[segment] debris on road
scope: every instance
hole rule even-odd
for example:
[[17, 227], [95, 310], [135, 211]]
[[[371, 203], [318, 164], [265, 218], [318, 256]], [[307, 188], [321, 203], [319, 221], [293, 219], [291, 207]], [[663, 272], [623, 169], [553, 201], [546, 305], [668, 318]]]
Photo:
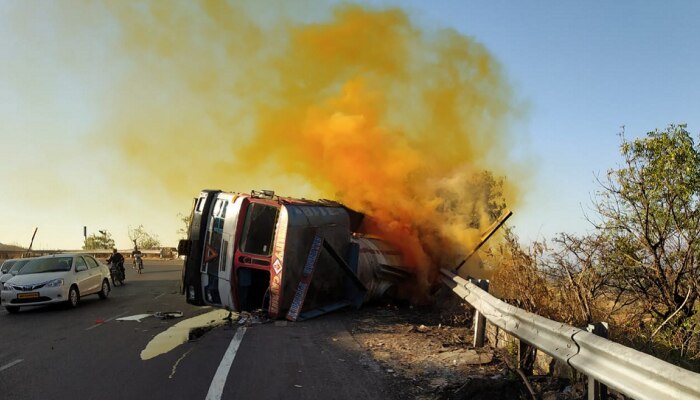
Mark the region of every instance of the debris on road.
[[163, 319], [171, 319], [180, 318], [183, 316], [183, 312], [179, 311], [175, 311], [171, 312], [157, 312], [153, 314], [156, 318]]
[[125, 317], [117, 318], [116, 321], [134, 321], [141, 322], [141, 320], [152, 316], [163, 320], [167, 319], [171, 319], [180, 318], [183, 316], [183, 312], [179, 311], [173, 311], [169, 312], [158, 312], [147, 314], [141, 314]]
[[134, 321], [141, 322], [141, 320], [150, 317], [154, 315], [152, 314], [137, 314], [139, 315], [134, 315], [126, 317], [117, 318], [116, 320], [119, 321]]
[[239, 314], [238, 325], [249, 327], [253, 325], [265, 323], [270, 321], [265, 312], [261, 309], [252, 312], [248, 312], [244, 311]]

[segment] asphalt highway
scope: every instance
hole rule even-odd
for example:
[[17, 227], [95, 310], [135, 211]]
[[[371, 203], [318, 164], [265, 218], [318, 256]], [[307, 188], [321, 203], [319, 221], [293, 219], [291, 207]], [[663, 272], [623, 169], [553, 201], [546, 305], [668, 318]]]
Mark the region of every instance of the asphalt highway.
[[[149, 359], [142, 359], [142, 351], [160, 334], [179, 323], [212, 311], [212, 308], [188, 306], [179, 292], [181, 261], [146, 261], [144, 273], [140, 275], [128, 267], [126, 285], [114, 287], [106, 301], [95, 295], [83, 298], [78, 308], [50, 307], [28, 307], [13, 315], [0, 308], [0, 396], [3, 400], [52, 399], [98, 399], [102, 400], [141, 399], [383, 399], [402, 398], [401, 393], [389, 388], [389, 379], [374, 362], [367, 358], [348, 332], [348, 316], [341, 312], [302, 322], [273, 321], [249, 325], [224, 321], [210, 330], [200, 330], [184, 343]], [[182, 311], [182, 318], [163, 319], [148, 315], [139, 320], [118, 320], [138, 315]]]

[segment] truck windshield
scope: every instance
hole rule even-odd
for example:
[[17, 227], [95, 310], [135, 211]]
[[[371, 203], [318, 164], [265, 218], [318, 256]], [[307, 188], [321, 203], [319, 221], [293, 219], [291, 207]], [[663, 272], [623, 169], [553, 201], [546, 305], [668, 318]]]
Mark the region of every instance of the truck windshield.
[[276, 207], [264, 204], [256, 203], [251, 203], [248, 207], [240, 244], [241, 251], [248, 253], [267, 256], [271, 254], [271, 244], [274, 237], [275, 230], [278, 211]]

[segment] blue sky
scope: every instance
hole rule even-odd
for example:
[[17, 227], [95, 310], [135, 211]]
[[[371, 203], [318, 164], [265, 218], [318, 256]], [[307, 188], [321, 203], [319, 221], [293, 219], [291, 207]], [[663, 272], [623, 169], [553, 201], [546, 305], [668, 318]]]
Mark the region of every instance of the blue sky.
[[519, 129], [530, 138], [530, 149], [538, 161], [537, 175], [524, 208], [515, 210], [511, 223], [515, 224], [522, 238], [548, 238], [557, 232], [583, 232], [590, 228], [584, 217], [584, 212], [590, 212], [591, 201], [598, 186], [594, 179], [620, 163], [618, 134], [624, 124], [626, 138], [642, 137], [646, 132], [664, 128], [671, 123], [687, 123], [690, 131], [696, 138], [700, 130], [700, 76], [696, 67], [700, 62], [700, 28], [697, 23], [700, 16], [700, 3], [691, 1], [654, 2], [650, 1], [583, 2], [557, 1], [512, 2], [506, 1], [465, 1], [461, 2], [437, 2], [429, 7], [421, 7], [422, 2], [412, 3], [428, 23], [451, 26], [483, 43], [502, 64], [519, 97], [529, 104], [529, 112]]
[[[517, 206], [510, 221], [524, 241], [551, 237], [557, 232], [583, 232], [589, 227], [584, 218], [597, 187], [594, 178], [620, 163], [618, 134], [623, 124], [629, 139], [672, 123], [687, 123], [691, 134], [700, 134], [700, 78], [696, 68], [700, 63], [700, 3], [692, 1], [597, 1], [589, 2], [555, 1], [508, 2], [504, 1], [371, 1], [371, 6], [402, 6], [416, 24], [424, 29], [453, 29], [482, 43], [500, 63], [526, 113], [512, 127], [520, 147], [516, 149], [535, 164], [524, 201]], [[0, 242], [27, 245], [35, 226], [39, 227], [35, 248], [79, 248], [82, 242], [82, 227], [88, 224], [88, 233], [107, 228], [113, 232], [119, 247], [129, 247], [126, 228], [143, 224], [167, 245], [176, 246], [178, 223], [175, 213], [187, 211], [182, 201], [167, 202], [168, 193], [160, 193], [164, 200], [155, 204], [130, 197], [117, 199], [115, 184], [99, 175], [101, 164], [119, 162], [104, 143], [93, 143], [88, 148], [70, 144], [80, 143], [103, 110], [97, 109], [100, 99], [110, 90], [111, 80], [128, 60], [111, 60], [102, 43], [112, 40], [113, 26], [89, 25], [92, 34], [54, 29], [54, 25], [70, 26], [71, 21], [56, 22], [55, 8], [38, 1], [6, 1], [0, 3], [0, 49], [5, 60], [0, 66]], [[53, 69], [53, 61], [69, 52], [75, 53], [75, 64]], [[89, 68], [93, 57], [100, 59], [100, 72]], [[54, 167], [51, 158], [62, 158], [61, 167]], [[81, 202], [65, 194], [74, 192]], [[123, 183], [139, 177], [124, 177]]]

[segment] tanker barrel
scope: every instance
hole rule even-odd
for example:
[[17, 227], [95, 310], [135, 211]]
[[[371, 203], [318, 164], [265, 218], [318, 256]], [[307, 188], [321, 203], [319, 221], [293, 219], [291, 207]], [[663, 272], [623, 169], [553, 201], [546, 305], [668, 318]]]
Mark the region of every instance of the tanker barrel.
[[383, 264], [379, 264], [380, 269], [376, 272], [377, 278], [382, 279], [396, 283], [399, 283], [407, 280], [413, 277], [412, 273], [404, 269], [394, 266]]

